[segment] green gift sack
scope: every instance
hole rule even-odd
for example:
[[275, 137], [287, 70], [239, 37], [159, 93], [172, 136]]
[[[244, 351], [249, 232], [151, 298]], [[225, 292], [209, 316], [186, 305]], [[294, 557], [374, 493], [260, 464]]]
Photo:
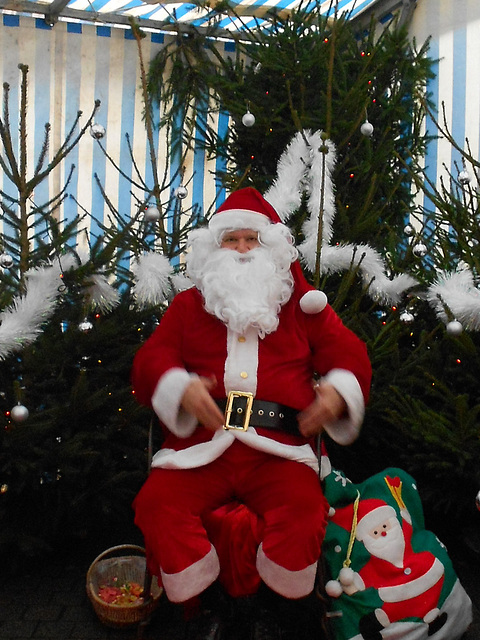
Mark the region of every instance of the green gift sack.
[[414, 479], [401, 469], [390, 468], [358, 484], [351, 483], [339, 470], [331, 470], [324, 479], [326, 496], [330, 505], [330, 517], [323, 548], [325, 562], [330, 579], [326, 584], [326, 590], [332, 601], [332, 610], [338, 614], [332, 617], [332, 625], [336, 640], [459, 640], [472, 621], [472, 603], [457, 577], [445, 547], [432, 532], [425, 529], [423, 510]]

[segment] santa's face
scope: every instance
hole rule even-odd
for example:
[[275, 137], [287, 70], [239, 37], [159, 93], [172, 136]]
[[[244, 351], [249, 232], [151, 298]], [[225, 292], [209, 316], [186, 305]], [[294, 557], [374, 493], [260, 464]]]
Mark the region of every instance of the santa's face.
[[257, 232], [249, 229], [240, 229], [226, 232], [222, 237], [220, 245], [223, 248], [231, 249], [243, 254], [251, 250], [260, 246]]
[[403, 566], [403, 561], [405, 546], [405, 539], [399, 522], [396, 517], [391, 517], [380, 522], [369, 530], [363, 538], [363, 542], [367, 550], [371, 555], [385, 560], [399, 567]]
[[203, 295], [206, 310], [220, 319], [232, 330], [238, 333], [243, 333], [251, 327], [257, 329], [261, 337], [276, 330], [278, 326], [278, 315], [282, 306], [289, 300], [293, 289], [293, 280], [290, 268], [292, 262], [296, 257], [296, 251], [280, 229], [275, 229], [276, 225], [271, 225], [265, 238], [265, 232], [260, 238], [257, 231], [249, 229], [226, 230], [216, 244], [207, 229], [196, 233], [191, 253], [187, 258], [188, 274]]

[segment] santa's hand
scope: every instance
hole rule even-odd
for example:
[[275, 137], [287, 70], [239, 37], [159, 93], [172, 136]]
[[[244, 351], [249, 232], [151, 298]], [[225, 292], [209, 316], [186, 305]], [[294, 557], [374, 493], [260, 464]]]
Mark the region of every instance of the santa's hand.
[[211, 430], [215, 431], [221, 429], [224, 424], [224, 416], [215, 402], [210, 395], [209, 391], [215, 387], [217, 383], [215, 378], [197, 377], [199, 378], [193, 378], [186, 388], [181, 400], [181, 405], [186, 411], [195, 416], [199, 423]]
[[307, 437], [311, 437], [321, 433], [324, 429], [325, 425], [333, 423], [344, 414], [347, 409], [346, 402], [333, 385], [325, 382], [321, 382], [315, 385], [316, 397], [315, 401], [299, 414], [298, 419], [299, 429], [303, 436]]

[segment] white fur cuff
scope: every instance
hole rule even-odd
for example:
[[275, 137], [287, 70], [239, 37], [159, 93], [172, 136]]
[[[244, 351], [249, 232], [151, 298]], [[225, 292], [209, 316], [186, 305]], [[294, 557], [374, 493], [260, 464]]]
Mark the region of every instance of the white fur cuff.
[[329, 436], [337, 443], [341, 445], [349, 445], [357, 438], [363, 421], [365, 409], [364, 397], [357, 379], [354, 374], [349, 371], [341, 369], [332, 369], [322, 380], [332, 385], [344, 399], [347, 405], [348, 411], [348, 416], [337, 421], [329, 425], [324, 425]]
[[197, 425], [196, 417], [186, 412], [181, 406], [180, 403], [186, 388], [196, 374], [189, 374], [186, 370], [178, 368], [174, 368], [169, 370], [163, 375], [159, 381], [152, 397], [152, 406], [156, 414], [165, 426], [173, 433], [177, 436], [182, 438], [189, 437], [194, 431]]

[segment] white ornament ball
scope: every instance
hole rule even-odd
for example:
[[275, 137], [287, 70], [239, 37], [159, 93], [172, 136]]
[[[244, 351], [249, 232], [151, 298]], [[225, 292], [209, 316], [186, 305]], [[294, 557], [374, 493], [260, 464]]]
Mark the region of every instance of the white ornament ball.
[[243, 115], [242, 120], [242, 122], [244, 126], [248, 127], [252, 127], [255, 123], [255, 116], [249, 111], [248, 111]]
[[470, 183], [471, 179], [469, 173], [464, 169], [459, 173], [458, 178], [459, 181], [462, 186], [464, 186]]
[[176, 197], [180, 199], [184, 199], [187, 197], [188, 193], [188, 191], [186, 187], [182, 185], [181, 185], [176, 189], [175, 193]]
[[12, 420], [18, 423], [24, 422], [29, 416], [29, 412], [27, 408], [23, 405], [19, 403], [14, 407], [12, 409], [10, 413]]
[[12, 267], [14, 261], [12, 256], [6, 253], [2, 253], [0, 256], [0, 266], [5, 269], [8, 269]]
[[417, 257], [424, 257], [427, 253], [427, 249], [426, 245], [421, 242], [418, 243], [413, 246], [413, 254]]
[[407, 311], [405, 311], [401, 313], [400, 317], [400, 321], [406, 324], [410, 324], [414, 322], [414, 315]]
[[333, 598], [337, 598], [341, 596], [343, 592], [342, 586], [339, 581], [335, 580], [329, 580], [325, 585], [325, 590], [328, 596]]
[[360, 129], [361, 133], [366, 137], [370, 137], [373, 133], [374, 129], [373, 125], [367, 120], [361, 125]]
[[354, 578], [354, 571], [349, 567], [343, 567], [340, 571], [339, 576], [339, 580], [342, 585], [347, 586], [353, 584]]
[[459, 321], [455, 320], [454, 321], [450, 321], [446, 326], [446, 330], [449, 335], [457, 336], [460, 335], [463, 331], [463, 327], [462, 325]]
[[155, 205], [150, 205], [152, 206], [148, 206], [146, 210], [145, 209], [144, 220], [147, 222], [151, 222], [158, 221], [160, 217], [160, 213], [158, 209]]
[[90, 128], [90, 135], [95, 139], [102, 139], [105, 135], [106, 132], [105, 127], [99, 124], [93, 124]]
[[93, 327], [93, 325], [91, 321], [86, 318], [81, 322], [80, 322], [78, 326], [79, 330], [83, 332], [84, 333], [88, 333]]
[[327, 296], [323, 291], [315, 290], [310, 290], [301, 297], [300, 302], [300, 307], [304, 313], [309, 314], [315, 314], [321, 312], [326, 306], [328, 302]]

